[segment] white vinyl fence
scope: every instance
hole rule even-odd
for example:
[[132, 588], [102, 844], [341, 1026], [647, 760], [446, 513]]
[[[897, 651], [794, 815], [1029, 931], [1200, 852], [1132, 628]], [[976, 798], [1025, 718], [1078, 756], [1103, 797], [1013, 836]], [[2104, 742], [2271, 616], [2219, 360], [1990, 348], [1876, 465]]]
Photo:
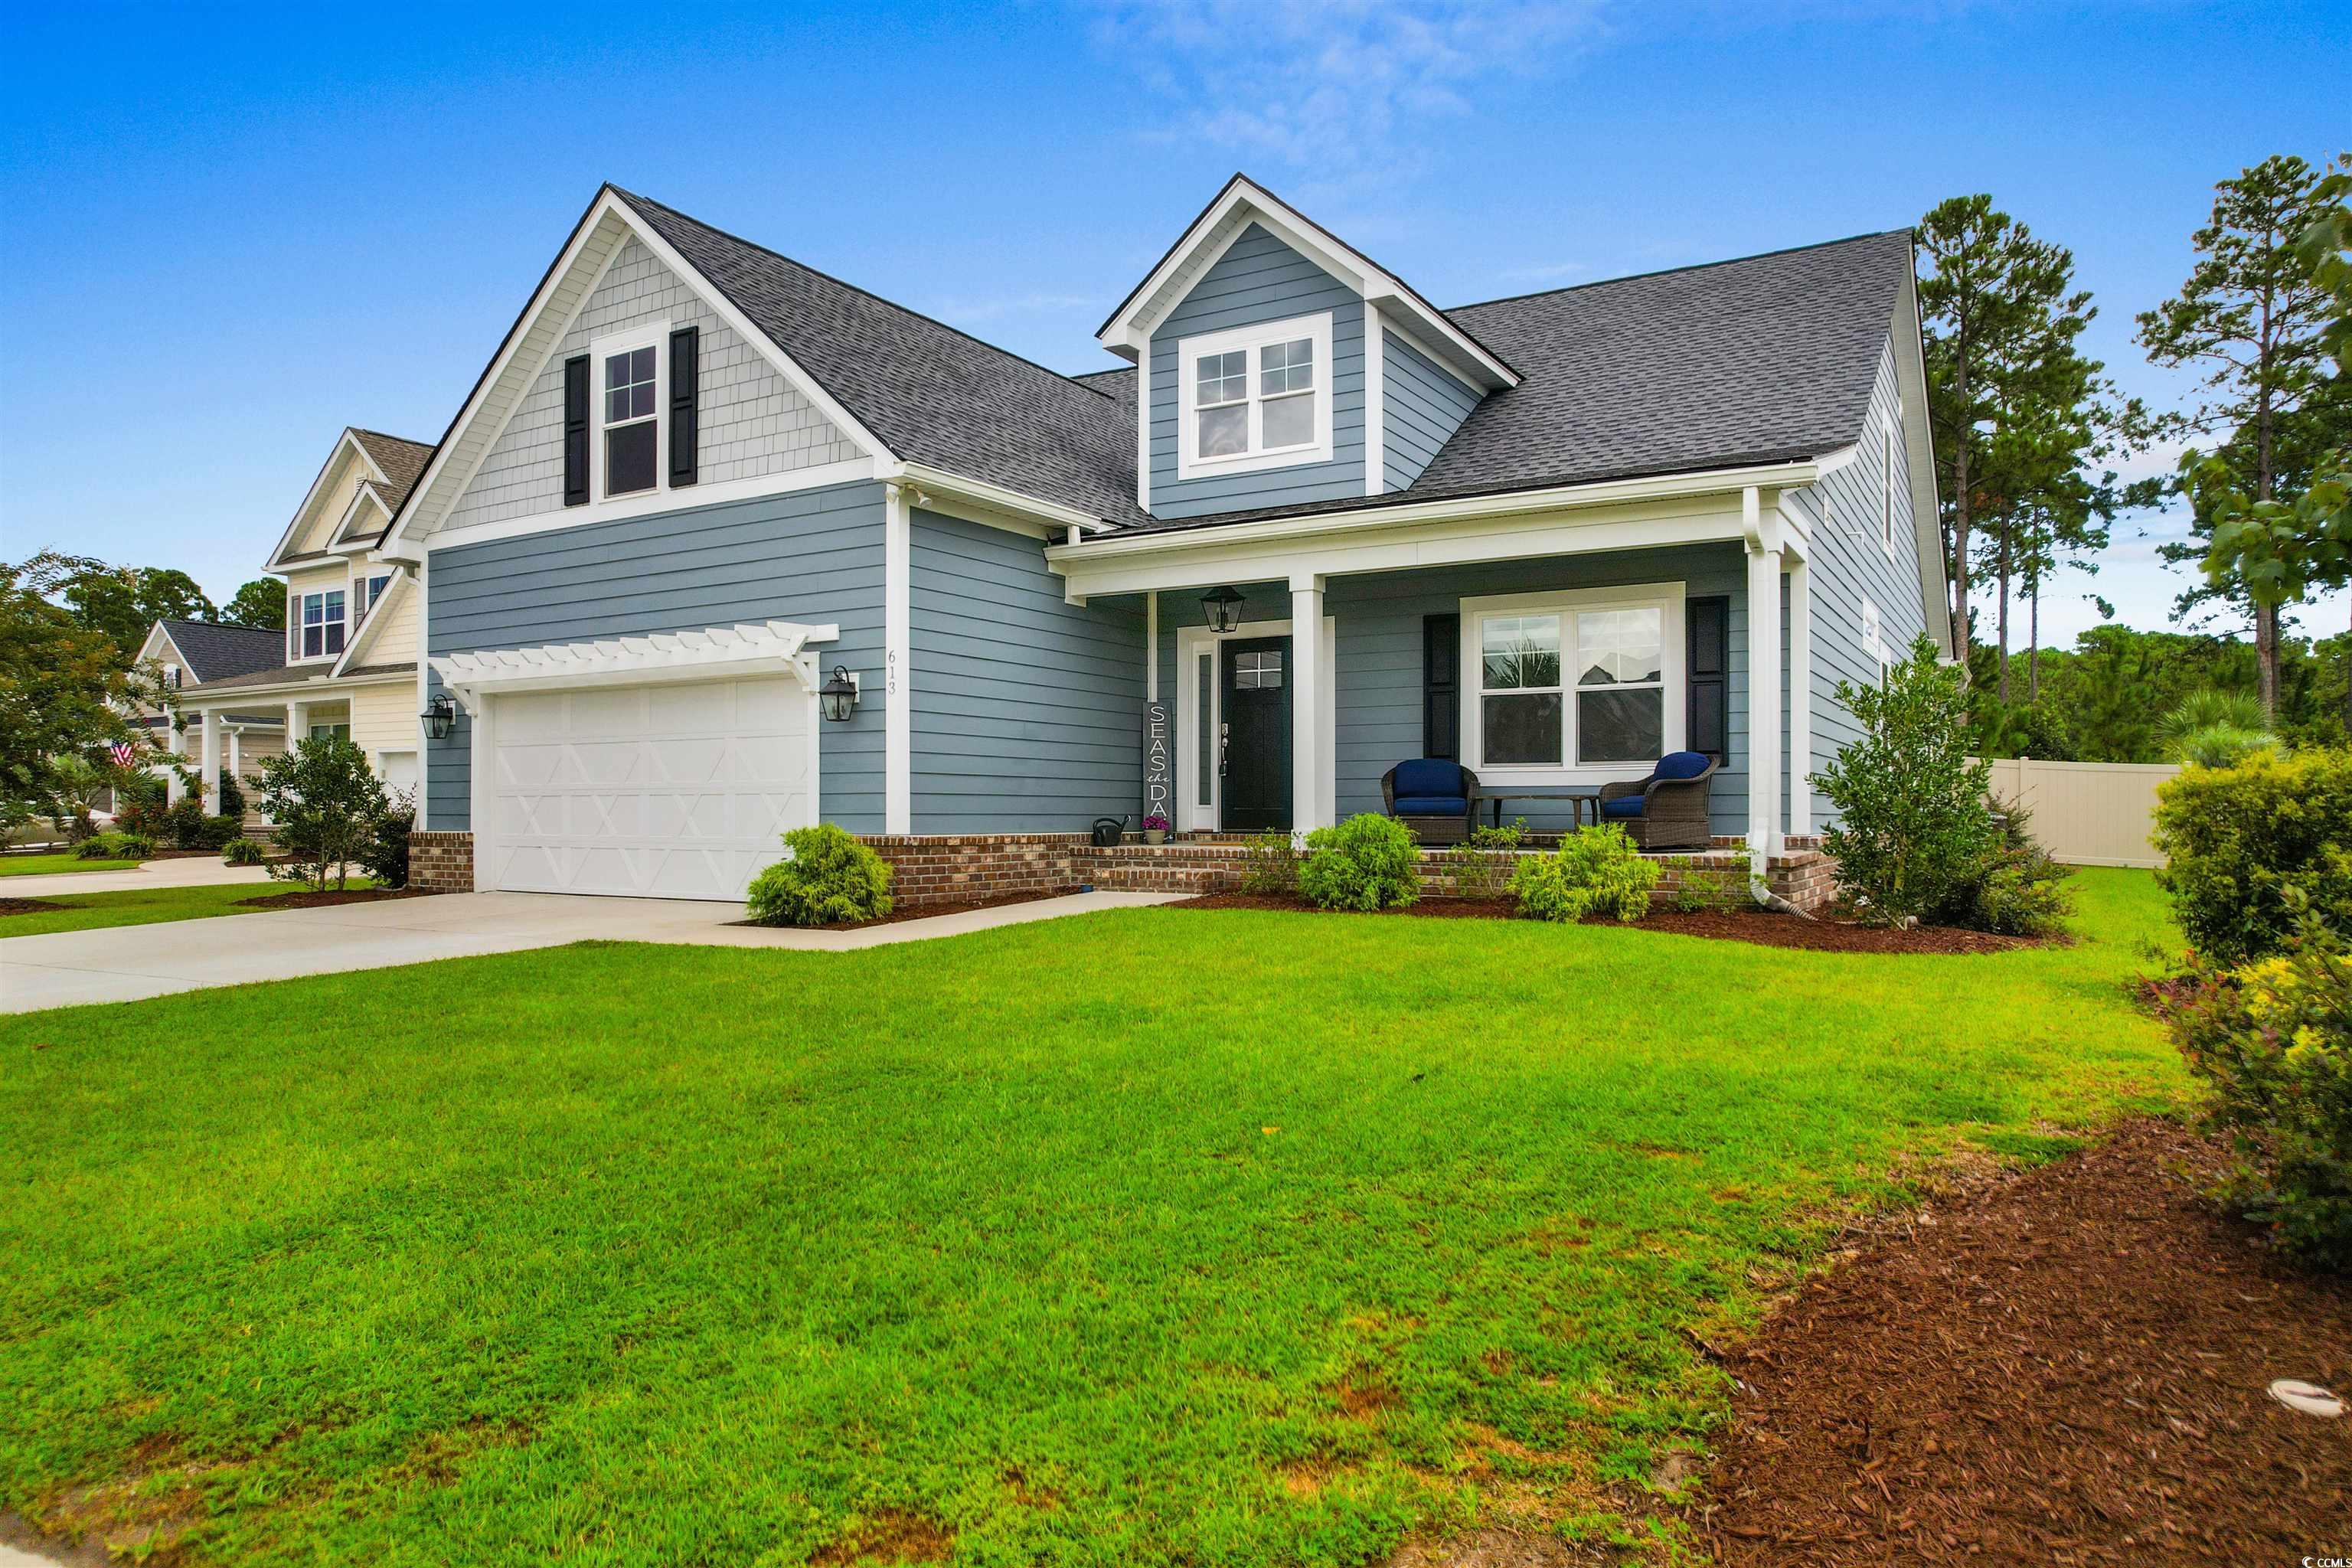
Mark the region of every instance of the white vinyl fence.
[[2031, 815], [2030, 832], [2056, 859], [2069, 864], [2155, 868], [2164, 863], [2150, 841], [2158, 786], [2180, 773], [2178, 764], [2082, 763], [2020, 759], [1993, 760], [1990, 764], [1991, 795], [1999, 801], [2023, 806]]

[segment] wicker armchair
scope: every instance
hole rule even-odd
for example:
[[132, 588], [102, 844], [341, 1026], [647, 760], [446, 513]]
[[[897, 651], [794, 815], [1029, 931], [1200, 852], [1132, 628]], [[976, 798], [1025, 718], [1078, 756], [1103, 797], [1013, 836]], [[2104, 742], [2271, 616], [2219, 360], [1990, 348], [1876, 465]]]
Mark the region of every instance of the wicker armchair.
[[1382, 775], [1381, 789], [1385, 813], [1405, 824], [1423, 845], [1456, 845], [1465, 842], [1471, 829], [1477, 796], [1478, 781], [1473, 771], [1454, 762], [1438, 759], [1418, 759], [1393, 766]]
[[1644, 850], [1704, 849], [1710, 846], [1712, 834], [1708, 806], [1710, 781], [1718, 764], [1702, 752], [1678, 752], [1662, 758], [1645, 779], [1605, 784], [1600, 791], [1600, 821], [1622, 826], [1637, 847]]

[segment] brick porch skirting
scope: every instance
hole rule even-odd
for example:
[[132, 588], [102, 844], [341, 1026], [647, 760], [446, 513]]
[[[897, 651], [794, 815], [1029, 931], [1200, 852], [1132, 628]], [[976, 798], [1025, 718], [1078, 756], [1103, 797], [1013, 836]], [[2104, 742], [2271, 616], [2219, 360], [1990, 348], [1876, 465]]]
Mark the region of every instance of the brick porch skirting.
[[[910, 906], [1085, 885], [1103, 889], [1199, 894], [1236, 889], [1243, 878], [1251, 851], [1237, 842], [1178, 839], [1154, 847], [1131, 837], [1116, 847], [1096, 847], [1086, 834], [1045, 834], [860, 836], [894, 868], [893, 896]], [[1693, 894], [1718, 903], [1747, 900], [1749, 858], [1737, 838], [1718, 838], [1705, 851], [1654, 855], [1663, 871], [1653, 902], [1667, 903]], [[1833, 890], [1835, 866], [1810, 839], [1791, 839], [1787, 849], [1768, 863], [1768, 887], [1800, 908], [1810, 910], [1827, 902]], [[1462, 892], [1462, 870], [1475, 865], [1459, 850], [1425, 851], [1419, 867], [1425, 896], [1449, 896]], [[1494, 890], [1508, 887], [1506, 868]]]
[[473, 837], [470, 832], [419, 831], [410, 833], [410, 886], [429, 892], [471, 892], [474, 889], [473, 862]]

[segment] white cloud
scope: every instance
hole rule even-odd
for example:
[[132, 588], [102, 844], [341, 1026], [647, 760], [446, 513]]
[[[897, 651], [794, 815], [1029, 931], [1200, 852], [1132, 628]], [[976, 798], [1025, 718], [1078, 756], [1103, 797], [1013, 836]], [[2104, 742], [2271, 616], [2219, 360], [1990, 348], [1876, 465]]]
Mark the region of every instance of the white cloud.
[[1111, 51], [1133, 59], [1150, 89], [1171, 102], [1174, 120], [1160, 133], [1328, 172], [1395, 157], [1402, 126], [1413, 120], [1469, 112], [1483, 84], [1553, 69], [1601, 36], [1602, 0], [1434, 0], [1419, 5], [1383, 0], [1097, 0], [1099, 38]]

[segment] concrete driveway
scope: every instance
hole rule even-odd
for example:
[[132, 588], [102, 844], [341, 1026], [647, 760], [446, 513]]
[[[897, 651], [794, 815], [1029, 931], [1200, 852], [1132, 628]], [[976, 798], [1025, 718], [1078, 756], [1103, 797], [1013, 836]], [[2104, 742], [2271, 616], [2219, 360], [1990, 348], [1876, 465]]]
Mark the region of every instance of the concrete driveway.
[[91, 893], [159, 888], [267, 881], [267, 870], [258, 867], [232, 868], [226, 865], [216, 857], [207, 856], [151, 860], [132, 868], [111, 871], [79, 871], [0, 878], [0, 897], [33, 898], [79, 892]]
[[835, 932], [740, 927], [740, 904], [509, 893], [446, 895], [0, 940], [0, 1012], [25, 1012], [79, 1004], [125, 1001], [193, 989], [607, 940], [844, 952], [1111, 909], [1168, 902], [1181, 894], [1094, 892]]

